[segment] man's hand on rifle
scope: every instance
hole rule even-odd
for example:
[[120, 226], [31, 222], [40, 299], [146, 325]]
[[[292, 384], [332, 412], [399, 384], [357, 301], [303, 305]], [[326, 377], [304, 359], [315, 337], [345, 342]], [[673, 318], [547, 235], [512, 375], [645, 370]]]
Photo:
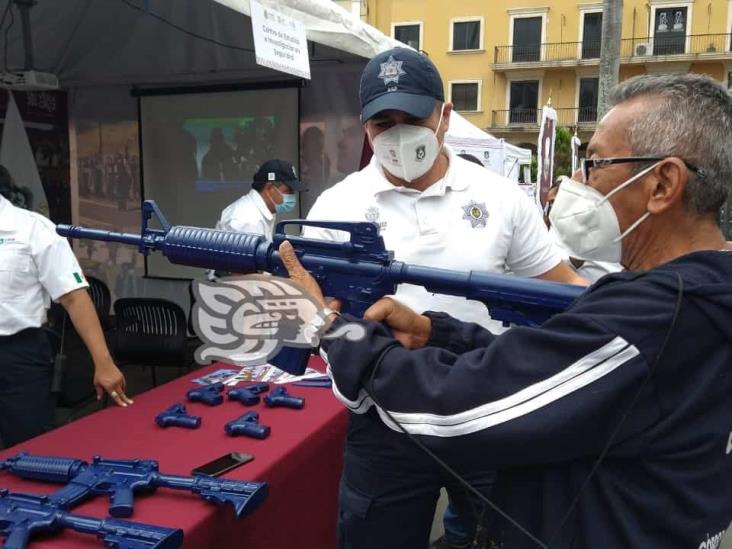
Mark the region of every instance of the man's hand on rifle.
[[[416, 349], [425, 345], [431, 335], [431, 322], [429, 318], [416, 313], [406, 306], [391, 298], [382, 298], [367, 309], [363, 319], [386, 323], [391, 328], [395, 338], [408, 349]], [[291, 279], [304, 288], [307, 293], [324, 307], [326, 306], [325, 298], [317, 282], [302, 265], [297, 257], [291, 244], [286, 240], [279, 246], [279, 252], [283, 263]], [[340, 303], [337, 299], [327, 305], [335, 310], [340, 310]]]
[[318, 283], [315, 279], [303, 266], [297, 257], [294, 249], [289, 241], [284, 241], [279, 247], [280, 256], [283, 263], [288, 272], [290, 279], [302, 286], [308, 295], [319, 303], [321, 308], [325, 308], [326, 302], [321, 289]]
[[391, 328], [393, 336], [405, 347], [409, 349], [416, 349], [425, 346], [431, 334], [431, 321], [428, 317], [418, 314], [405, 305], [394, 299], [386, 297], [381, 299], [368, 308], [364, 314], [364, 319], [385, 323]]

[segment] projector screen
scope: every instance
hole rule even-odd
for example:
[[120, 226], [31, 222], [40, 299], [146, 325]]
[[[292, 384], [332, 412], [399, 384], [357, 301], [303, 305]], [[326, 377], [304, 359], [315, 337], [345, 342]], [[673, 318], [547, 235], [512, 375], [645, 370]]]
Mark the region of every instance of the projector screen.
[[[141, 96], [140, 101], [143, 189], [144, 198], [155, 200], [171, 225], [214, 227], [222, 210], [251, 189], [252, 176], [264, 161], [274, 158], [286, 160], [298, 167], [298, 88], [278, 88], [234, 91]], [[159, 252], [148, 255], [146, 270], [149, 277], [194, 278], [202, 276], [203, 270], [170, 264]], [[301, 213], [296, 210], [277, 219], [298, 218]]]

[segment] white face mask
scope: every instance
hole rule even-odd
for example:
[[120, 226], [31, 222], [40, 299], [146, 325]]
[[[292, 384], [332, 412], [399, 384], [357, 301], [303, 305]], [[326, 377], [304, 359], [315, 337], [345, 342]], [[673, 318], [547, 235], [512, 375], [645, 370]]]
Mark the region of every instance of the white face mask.
[[649, 216], [650, 212], [644, 214], [621, 234], [617, 216], [609, 200], [611, 196], [644, 176], [657, 166], [658, 162], [630, 178], [606, 195], [589, 186], [567, 178], [562, 182], [549, 215], [550, 222], [563, 244], [570, 252], [572, 256], [582, 259], [620, 263], [621, 257], [621, 241]]
[[423, 176], [433, 165], [438, 156], [440, 147], [436, 135], [440, 127], [444, 111], [443, 105], [437, 127], [434, 131], [427, 127], [404, 124], [398, 124], [382, 132], [372, 139], [372, 143], [375, 156], [382, 167], [394, 176], [405, 181], [411, 182]]

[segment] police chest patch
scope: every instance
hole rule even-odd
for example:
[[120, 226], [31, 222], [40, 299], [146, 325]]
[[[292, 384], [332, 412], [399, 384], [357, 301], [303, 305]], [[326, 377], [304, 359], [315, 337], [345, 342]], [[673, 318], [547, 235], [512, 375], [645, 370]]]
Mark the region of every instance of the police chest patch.
[[366, 210], [365, 215], [366, 220], [372, 222], [378, 222], [379, 216], [379, 211], [377, 207], [373, 206], [371, 206]]
[[375, 223], [379, 226], [381, 232], [386, 229], [386, 221], [379, 221], [380, 213], [379, 209], [375, 206], [371, 206], [365, 211], [365, 216], [366, 220], [370, 222]]
[[467, 220], [471, 223], [471, 228], [482, 228], [486, 227], [486, 223], [489, 216], [487, 210], [485, 203], [478, 203], [472, 200], [467, 204], [462, 207], [463, 211], [463, 215], [462, 219]]

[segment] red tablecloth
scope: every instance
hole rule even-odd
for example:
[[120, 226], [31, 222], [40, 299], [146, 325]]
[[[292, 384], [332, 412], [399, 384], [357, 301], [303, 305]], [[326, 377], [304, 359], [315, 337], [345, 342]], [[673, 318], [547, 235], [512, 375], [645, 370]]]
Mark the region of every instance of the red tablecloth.
[[[111, 407], [0, 453], [1, 460], [22, 450], [37, 454], [71, 457], [89, 460], [95, 454], [110, 458], [146, 458], [159, 460], [161, 473], [188, 475], [194, 467], [232, 451], [250, 453], [256, 457], [253, 461], [225, 474], [222, 478], [265, 481], [269, 483], [269, 497], [259, 509], [243, 519], [236, 519], [231, 509], [207, 503], [194, 494], [166, 489], [135, 497], [135, 512], [129, 520], [184, 529], [184, 547], [193, 549], [256, 548], [277, 549], [291, 547], [321, 549], [335, 547], [337, 486], [342, 464], [342, 449], [348, 414], [327, 388], [289, 387], [290, 393], [306, 398], [304, 409], [266, 408], [261, 404], [248, 408], [237, 402], [225, 401], [221, 406], [211, 407], [198, 403], [185, 403], [189, 414], [202, 416], [202, 426], [195, 430], [176, 428], [160, 429], [153, 423], [156, 414], [176, 402], [185, 402], [185, 392], [193, 386], [192, 379], [217, 369], [217, 365], [195, 372], [136, 397], [134, 405], [126, 409]], [[227, 436], [223, 428], [225, 423], [249, 410], [258, 410], [262, 424], [271, 426], [271, 436], [264, 440]], [[102, 543], [93, 536], [65, 532], [60, 535], [31, 542], [30, 548], [100, 548]], [[20, 480], [7, 473], [0, 472], [0, 487], [32, 493], [50, 493], [59, 487], [46, 483]], [[74, 508], [72, 512], [99, 517], [107, 517], [107, 498], [96, 497]], [[310, 365], [322, 370], [322, 362], [314, 357]]]

